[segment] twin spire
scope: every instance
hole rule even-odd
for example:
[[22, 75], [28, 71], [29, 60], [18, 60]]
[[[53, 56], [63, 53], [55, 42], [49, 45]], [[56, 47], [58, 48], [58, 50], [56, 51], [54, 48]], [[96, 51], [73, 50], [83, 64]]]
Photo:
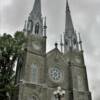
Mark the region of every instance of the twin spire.
[[[35, 0], [33, 8], [28, 19], [27, 27], [26, 26], [26, 23], [25, 26], [26, 27], [27, 29], [27, 33], [34, 34], [39, 34], [37, 35], [43, 36], [43, 34], [46, 35], [46, 27], [47, 29], [46, 22], [46, 17], [44, 23], [46, 25], [43, 25], [43, 20], [41, 10], [41, 0]], [[70, 11], [69, 7], [68, 0], [66, 0], [66, 16], [65, 25], [64, 40], [64, 53], [66, 53], [72, 50], [74, 51], [78, 51], [78, 45], [76, 33], [75, 33], [73, 24]]]

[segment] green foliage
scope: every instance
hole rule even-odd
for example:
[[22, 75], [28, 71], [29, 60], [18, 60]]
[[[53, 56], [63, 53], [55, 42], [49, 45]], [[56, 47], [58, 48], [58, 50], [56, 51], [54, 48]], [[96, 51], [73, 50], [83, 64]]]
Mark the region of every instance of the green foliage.
[[19, 56], [20, 56], [23, 51], [23, 48], [26, 40], [23, 32], [17, 32], [13, 35], [15, 36], [12, 36], [8, 34], [4, 33], [3, 36], [0, 36], [0, 100], [7, 100], [6, 93], [10, 93], [8, 94], [12, 93], [10, 92], [14, 90], [14, 70], [13, 70], [15, 66], [15, 63], [18, 57]]

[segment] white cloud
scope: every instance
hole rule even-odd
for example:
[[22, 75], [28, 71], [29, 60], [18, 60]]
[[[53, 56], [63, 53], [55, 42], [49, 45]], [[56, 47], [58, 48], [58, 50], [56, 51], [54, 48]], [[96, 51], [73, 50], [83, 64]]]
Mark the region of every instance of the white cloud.
[[6, 8], [6, 7], [11, 5], [12, 4], [12, 0], [0, 0], [0, 10], [2, 10]]
[[96, 18], [97, 23], [100, 24], [100, 15], [97, 15]]

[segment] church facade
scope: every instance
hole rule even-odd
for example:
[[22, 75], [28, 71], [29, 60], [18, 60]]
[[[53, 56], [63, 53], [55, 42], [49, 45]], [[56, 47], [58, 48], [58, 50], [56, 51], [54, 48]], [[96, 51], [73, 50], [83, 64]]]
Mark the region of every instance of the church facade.
[[[83, 52], [82, 47], [82, 42], [80, 36], [78, 41], [76, 33], [75, 31], [71, 17], [68, 1], [66, 3], [66, 15], [65, 26], [64, 39], [64, 43], [61, 42], [61, 50], [58, 49], [57, 44], [56, 42], [55, 44], [55, 48], [47, 53], [46, 52], [46, 42], [47, 38], [46, 33], [47, 26], [46, 25], [46, 17], [44, 21], [43, 20], [41, 10], [41, 0], [35, 0], [33, 8], [28, 18], [28, 22], [26, 24], [25, 22], [24, 32], [28, 39], [28, 40], [25, 46], [25, 50], [23, 56], [18, 59], [17, 69], [16, 74], [16, 87], [17, 87], [16, 91], [16, 95], [15, 95], [13, 100], [54, 100], [56, 99], [53, 93], [59, 85], [65, 92], [65, 95], [60, 99], [67, 100], [92, 100], [91, 98], [91, 94], [89, 90], [87, 74], [86, 66], [85, 65]], [[62, 44], [64, 47], [64, 52], [62, 52]]]

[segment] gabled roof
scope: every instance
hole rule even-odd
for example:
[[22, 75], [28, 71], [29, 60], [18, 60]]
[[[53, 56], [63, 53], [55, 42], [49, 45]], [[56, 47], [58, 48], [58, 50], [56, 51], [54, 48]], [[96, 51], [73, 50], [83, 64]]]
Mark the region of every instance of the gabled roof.
[[55, 48], [53, 49], [47, 53], [47, 60], [56, 60], [52, 62], [56, 62], [57, 60], [58, 64], [60, 62], [61, 64], [61, 62], [66, 64], [68, 63], [64, 60], [64, 56], [62, 52], [60, 52], [58, 48]]
[[54, 53], [59, 53], [57, 54], [61, 53], [58, 48], [55, 48], [51, 50], [47, 53], [47, 57], [48, 56]]
[[68, 1], [66, 1], [66, 18], [65, 29], [65, 33], [69, 32], [70, 31], [74, 32], [74, 28], [71, 16], [69, 6]]

